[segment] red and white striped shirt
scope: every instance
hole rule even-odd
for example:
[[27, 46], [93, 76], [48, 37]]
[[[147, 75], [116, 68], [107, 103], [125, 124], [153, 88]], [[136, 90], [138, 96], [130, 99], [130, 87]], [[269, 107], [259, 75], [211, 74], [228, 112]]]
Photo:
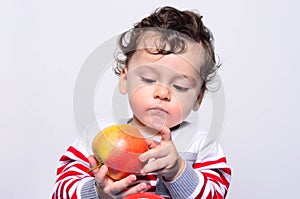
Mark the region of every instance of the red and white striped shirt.
[[[201, 152], [201, 138], [201, 132], [198, 137], [196, 136], [190, 145], [183, 152], [179, 152], [186, 162], [186, 166], [183, 172], [178, 178], [171, 182], [166, 182], [159, 176], [152, 174], [144, 176], [138, 176], [138, 181], [148, 181], [152, 186], [149, 191], [166, 197], [175, 198], [219, 199], [225, 198], [230, 184], [231, 174], [231, 170], [228, 165], [220, 145], [216, 142], [211, 145], [210, 150], [205, 154]], [[59, 159], [59, 166], [57, 170], [57, 179], [56, 179], [53, 191], [52, 199], [68, 199], [66, 198], [75, 199], [98, 198], [95, 187], [95, 183], [93, 174], [87, 172], [90, 168], [87, 157], [90, 155], [79, 139], [77, 139]], [[172, 139], [173, 137], [173, 130], [172, 132]]]

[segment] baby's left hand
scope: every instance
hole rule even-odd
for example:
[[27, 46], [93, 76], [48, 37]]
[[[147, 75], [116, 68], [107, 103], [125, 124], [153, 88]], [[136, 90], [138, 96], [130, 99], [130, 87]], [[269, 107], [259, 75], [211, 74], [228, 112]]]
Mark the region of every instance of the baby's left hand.
[[139, 157], [140, 161], [145, 162], [153, 158], [154, 160], [149, 161], [149, 162], [141, 171], [142, 174], [151, 173], [149, 172], [154, 172], [163, 176], [165, 180], [170, 181], [174, 180], [180, 175], [183, 170], [185, 162], [179, 155], [171, 138], [171, 133], [169, 128], [164, 127], [160, 130], [161, 136], [161, 141], [159, 142], [149, 139], [147, 140], [150, 150], [144, 153]]

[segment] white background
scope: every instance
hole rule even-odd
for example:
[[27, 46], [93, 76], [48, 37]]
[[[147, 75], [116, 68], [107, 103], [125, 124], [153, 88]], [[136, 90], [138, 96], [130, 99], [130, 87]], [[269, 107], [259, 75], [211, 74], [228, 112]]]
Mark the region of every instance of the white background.
[[232, 199], [285, 198], [296, 198], [299, 194], [299, 143], [300, 85], [298, 81], [299, 69], [299, 38], [300, 33], [299, 22], [299, 3], [290, 0], [214, 1], [143, 1], [133, 0], [123, 1], [111, 0], [103, 2], [94, 0], [85, 1], [63, 0], [41, 1], [1, 0], [0, 5], [0, 149], [1, 166], [0, 175], [1, 198], [28, 198], [33, 199], [50, 198], [58, 159], [61, 154], [76, 136], [73, 118], [72, 100], [74, 87], [80, 67], [92, 51], [104, 41], [132, 27], [134, 23], [150, 13], [156, 8], [163, 5], [172, 5], [182, 9], [197, 9], [204, 17], [205, 24], [214, 32], [216, 49], [223, 63], [220, 73], [226, 93], [226, 115], [221, 142], [233, 169], [233, 176], [228, 198]]

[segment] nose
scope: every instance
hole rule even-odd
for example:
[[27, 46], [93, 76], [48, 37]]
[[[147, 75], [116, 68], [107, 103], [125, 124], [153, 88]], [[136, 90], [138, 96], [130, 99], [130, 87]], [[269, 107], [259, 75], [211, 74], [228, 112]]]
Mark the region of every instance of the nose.
[[166, 101], [170, 101], [171, 99], [170, 91], [167, 87], [160, 85], [156, 85], [156, 87], [153, 94], [154, 99], [158, 99]]

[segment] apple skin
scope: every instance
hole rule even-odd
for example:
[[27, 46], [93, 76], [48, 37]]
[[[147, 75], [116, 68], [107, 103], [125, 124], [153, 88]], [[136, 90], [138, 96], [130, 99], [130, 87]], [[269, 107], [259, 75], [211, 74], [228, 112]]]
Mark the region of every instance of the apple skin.
[[147, 162], [141, 163], [138, 157], [149, 149], [145, 138], [141, 134], [138, 129], [130, 125], [124, 124], [120, 124], [118, 125], [113, 125], [106, 128], [101, 131], [95, 136], [92, 146], [93, 152], [99, 164], [104, 164], [108, 167], [108, 171], [107, 175], [111, 178], [115, 180], [119, 180], [131, 174], [138, 174]]
[[142, 193], [138, 193], [126, 196], [121, 199], [165, 199], [161, 196], [153, 193], [145, 192], [140, 192]]

